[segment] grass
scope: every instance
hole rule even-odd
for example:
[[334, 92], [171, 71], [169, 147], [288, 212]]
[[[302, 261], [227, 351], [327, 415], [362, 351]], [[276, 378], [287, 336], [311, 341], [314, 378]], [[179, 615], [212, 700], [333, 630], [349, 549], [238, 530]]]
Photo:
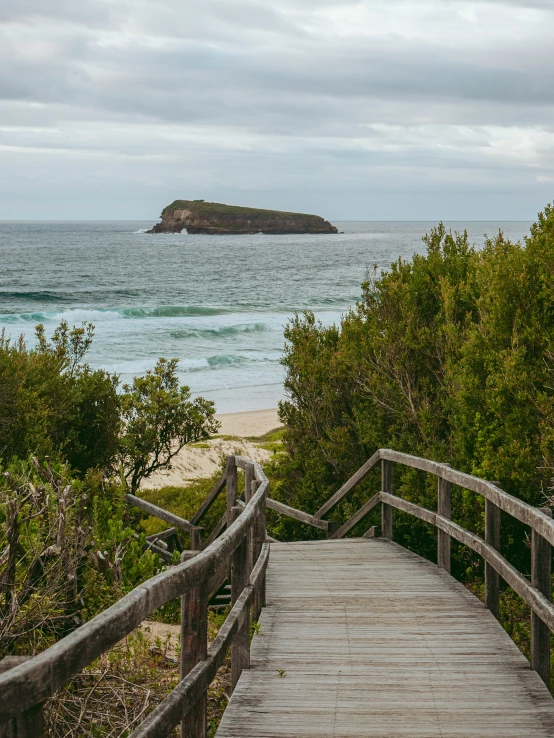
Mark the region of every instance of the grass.
[[319, 216], [308, 214], [297, 213], [239, 206], [228, 205], [220, 203], [207, 202], [200, 200], [176, 200], [162, 210], [162, 216], [170, 211], [186, 209], [196, 213], [211, 215], [223, 214], [242, 215], [253, 217], [265, 218], [269, 215], [274, 216], [281, 216], [287, 218], [313, 218], [321, 220]]
[[[140, 490], [140, 497], [154, 504], [187, 520], [191, 519], [207, 496], [221, 475], [221, 470], [210, 478], [196, 480], [185, 486], [165, 486], [158, 489]], [[221, 494], [203, 520], [202, 525], [207, 530], [211, 530], [223, 513], [225, 508], [224, 494]], [[169, 527], [167, 523], [154, 517], [146, 516], [142, 522], [142, 527], [146, 535], [157, 533]]]
[[283, 438], [285, 430], [286, 429], [282, 427], [273, 430], [259, 437], [250, 437], [245, 440], [254, 442], [262, 448], [275, 454], [284, 452]]

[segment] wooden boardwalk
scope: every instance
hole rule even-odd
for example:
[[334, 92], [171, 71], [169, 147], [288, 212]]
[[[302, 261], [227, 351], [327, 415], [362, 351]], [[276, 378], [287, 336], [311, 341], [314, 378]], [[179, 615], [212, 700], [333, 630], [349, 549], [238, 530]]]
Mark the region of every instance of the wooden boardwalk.
[[261, 634], [253, 637], [251, 669], [243, 672], [217, 732], [218, 738], [379, 737], [492, 736], [496, 738], [554, 736], [554, 702], [545, 685], [489, 611], [464, 587], [435, 565], [384, 539], [345, 539], [333, 541], [272, 544], [267, 579], [267, 606], [261, 618]]

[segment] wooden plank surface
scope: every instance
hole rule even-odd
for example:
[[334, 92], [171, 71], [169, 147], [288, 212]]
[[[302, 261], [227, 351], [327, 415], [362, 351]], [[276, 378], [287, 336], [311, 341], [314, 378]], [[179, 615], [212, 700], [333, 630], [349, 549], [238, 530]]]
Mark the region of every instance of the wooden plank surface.
[[272, 544], [267, 577], [267, 605], [261, 617], [261, 634], [253, 637], [250, 668], [242, 674], [217, 733], [217, 738], [343, 738], [364, 737], [425, 738], [437, 736], [515, 738], [554, 735], [554, 701], [543, 683], [489, 611], [473, 595], [442, 570], [390, 541], [379, 539], [350, 539]]

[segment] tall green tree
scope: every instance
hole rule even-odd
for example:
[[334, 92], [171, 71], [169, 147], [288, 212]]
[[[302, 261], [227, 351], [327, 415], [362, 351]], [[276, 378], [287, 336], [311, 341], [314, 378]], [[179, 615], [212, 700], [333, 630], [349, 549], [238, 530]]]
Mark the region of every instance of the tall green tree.
[[167, 360], [161, 358], [152, 371], [148, 371], [144, 377], [136, 377], [131, 385], [125, 385], [121, 401], [124, 430], [121, 437], [119, 454], [125, 478], [133, 494], [138, 490], [141, 481], [160, 469], [169, 468], [171, 461], [186, 444], [205, 438], [216, 432], [220, 424], [214, 419], [215, 409], [214, 403], [201, 397], [192, 400], [189, 386], [180, 386], [176, 372], [178, 363], [177, 359]]

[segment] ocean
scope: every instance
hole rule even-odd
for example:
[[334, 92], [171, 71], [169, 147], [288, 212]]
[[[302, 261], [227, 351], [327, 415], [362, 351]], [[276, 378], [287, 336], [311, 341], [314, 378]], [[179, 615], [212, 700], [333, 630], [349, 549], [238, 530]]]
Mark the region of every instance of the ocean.
[[[284, 370], [280, 363], [284, 344], [283, 327], [294, 313], [310, 309], [324, 325], [334, 324], [359, 300], [361, 283], [374, 264], [383, 269], [399, 257], [407, 258], [426, 249], [420, 238], [436, 224], [424, 222], [334, 222], [343, 233], [336, 235], [222, 236], [145, 234], [152, 222], [21, 222], [0, 222], [0, 328], [14, 338], [22, 334], [32, 345], [35, 325], [43, 322], [49, 335], [63, 318], [74, 326], [90, 320], [95, 326], [95, 339], [86, 360], [91, 366], [119, 374], [123, 383], [153, 367], [158, 357], [179, 358], [179, 377], [194, 393], [215, 401], [218, 413], [234, 412], [275, 407], [283, 395]], [[531, 222], [490, 222], [445, 223], [451, 230], [468, 230], [472, 242], [482, 246], [485, 235], [494, 236], [500, 228], [511, 240], [521, 240], [528, 232]]]

